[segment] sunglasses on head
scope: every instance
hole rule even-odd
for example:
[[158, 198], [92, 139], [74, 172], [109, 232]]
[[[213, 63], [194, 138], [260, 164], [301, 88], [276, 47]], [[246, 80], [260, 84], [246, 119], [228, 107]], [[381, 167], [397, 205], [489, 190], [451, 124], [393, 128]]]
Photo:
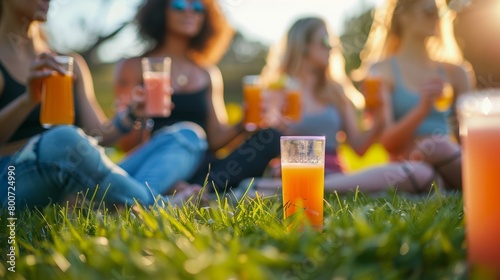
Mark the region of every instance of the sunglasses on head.
[[192, 9], [191, 10], [197, 13], [204, 13], [205, 11], [205, 7], [203, 3], [201, 1], [197, 0], [190, 2], [186, 0], [172, 0], [170, 4], [170, 8], [176, 11], [186, 11], [190, 8]]

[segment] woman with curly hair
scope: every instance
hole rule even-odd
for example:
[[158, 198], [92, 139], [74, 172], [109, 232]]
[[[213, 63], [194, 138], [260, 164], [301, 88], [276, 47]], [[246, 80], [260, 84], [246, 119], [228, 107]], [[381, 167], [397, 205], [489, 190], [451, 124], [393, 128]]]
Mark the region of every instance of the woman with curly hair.
[[[140, 35], [145, 39], [149, 47], [141, 56], [126, 59], [118, 63], [116, 70], [115, 90], [119, 104], [126, 104], [136, 86], [142, 84], [141, 57], [170, 57], [172, 62], [171, 66], [172, 98], [174, 104], [170, 117], [152, 118], [152, 128], [146, 127], [121, 141], [121, 148], [128, 151], [144, 141], [143, 133], [152, 135], [179, 122], [188, 121], [198, 124], [206, 132], [209, 152], [195, 174], [188, 181], [194, 184], [202, 185], [207, 177], [211, 186], [212, 180], [219, 189], [235, 186], [243, 179], [261, 175], [269, 161], [279, 153], [279, 135], [276, 130], [268, 129], [261, 130], [252, 135], [234, 151], [225, 158], [216, 158], [215, 152], [234, 140], [244, 139], [246, 132], [242, 123], [232, 126], [228, 125], [228, 117], [226, 112], [223, 94], [223, 83], [220, 71], [215, 65], [226, 50], [233, 33], [215, 0], [148, 0], [139, 10], [136, 17]], [[176, 187], [187, 187], [184, 182]]]

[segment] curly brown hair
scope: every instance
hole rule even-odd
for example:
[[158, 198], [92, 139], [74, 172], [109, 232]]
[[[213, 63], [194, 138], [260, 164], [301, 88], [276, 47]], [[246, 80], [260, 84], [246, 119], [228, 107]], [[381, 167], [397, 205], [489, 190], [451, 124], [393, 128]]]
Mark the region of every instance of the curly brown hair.
[[[203, 24], [199, 33], [191, 39], [188, 52], [189, 57], [197, 63], [201, 65], [216, 64], [224, 54], [233, 35], [233, 30], [228, 23], [215, 0], [202, 0], [206, 10]], [[136, 16], [136, 21], [139, 28], [139, 34], [149, 42], [149, 51], [153, 50], [165, 42], [167, 35], [167, 15], [166, 10], [170, 4], [170, 0], [146, 0], [144, 5], [140, 8]]]

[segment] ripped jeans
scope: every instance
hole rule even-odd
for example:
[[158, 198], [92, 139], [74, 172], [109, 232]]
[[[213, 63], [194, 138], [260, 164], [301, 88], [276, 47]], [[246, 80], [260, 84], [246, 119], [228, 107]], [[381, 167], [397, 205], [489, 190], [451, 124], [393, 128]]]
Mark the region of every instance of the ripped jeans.
[[[121, 163], [121, 167], [111, 162], [94, 139], [84, 134], [81, 129], [71, 126], [58, 126], [40, 135], [35, 136], [18, 152], [11, 156], [0, 157], [0, 201], [2, 207], [6, 207], [9, 195], [15, 194], [16, 208], [30, 207], [43, 207], [52, 202], [57, 203], [70, 196], [80, 192], [90, 197], [95, 193], [95, 201], [104, 200], [107, 204], [132, 205], [135, 199], [141, 204], [146, 206], [153, 205], [156, 198], [166, 192], [175, 182], [189, 178], [197, 167], [207, 147], [205, 136], [195, 124], [187, 123], [179, 123], [157, 132], [151, 139]], [[8, 188], [8, 170], [14, 170], [15, 188]]]

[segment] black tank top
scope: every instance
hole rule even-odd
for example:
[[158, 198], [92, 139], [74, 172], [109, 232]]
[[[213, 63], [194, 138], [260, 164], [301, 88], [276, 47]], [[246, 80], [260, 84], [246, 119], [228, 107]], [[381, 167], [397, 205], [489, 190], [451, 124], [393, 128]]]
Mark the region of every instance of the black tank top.
[[[40, 105], [38, 104], [22, 123], [14, 133], [9, 139], [6, 143], [14, 142], [18, 140], [25, 139], [29, 138], [33, 136], [41, 133], [47, 130], [41, 126], [39, 118], [40, 114]], [[23, 94], [26, 90], [26, 86], [18, 82], [10, 75], [5, 67], [0, 63], [0, 70], [4, 80], [4, 87], [2, 91], [0, 97], [0, 111], [5, 107], [11, 102]]]
[[207, 105], [207, 98], [208, 88], [204, 88], [196, 92], [188, 93], [174, 93], [172, 96], [172, 102], [176, 105], [168, 118], [153, 118], [154, 123], [153, 128], [153, 132], [166, 126], [172, 125], [179, 122], [186, 121], [194, 122], [202, 127], [206, 131], [207, 114], [208, 110]]

